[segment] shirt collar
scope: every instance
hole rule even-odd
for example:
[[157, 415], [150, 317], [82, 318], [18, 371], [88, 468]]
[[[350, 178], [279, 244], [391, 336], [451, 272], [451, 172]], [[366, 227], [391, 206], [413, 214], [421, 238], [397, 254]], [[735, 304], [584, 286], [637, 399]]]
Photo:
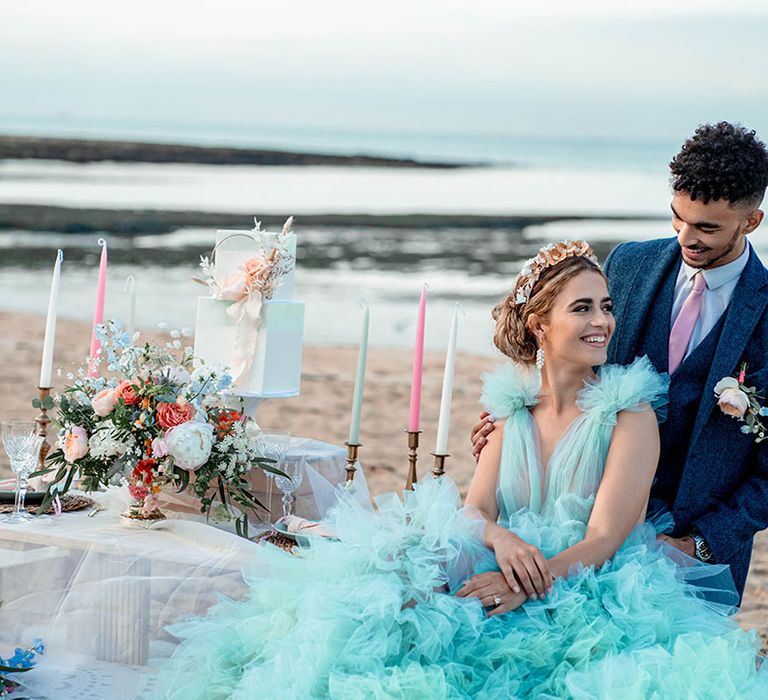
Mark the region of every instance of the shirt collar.
[[683, 261], [683, 268], [688, 282], [698, 272], [702, 272], [707, 285], [707, 289], [712, 290], [734, 281], [739, 277], [745, 268], [749, 259], [750, 251], [750, 245], [748, 241], [745, 241], [745, 248], [741, 255], [736, 259], [724, 265], [715, 268], [703, 270], [696, 268], [690, 266]]

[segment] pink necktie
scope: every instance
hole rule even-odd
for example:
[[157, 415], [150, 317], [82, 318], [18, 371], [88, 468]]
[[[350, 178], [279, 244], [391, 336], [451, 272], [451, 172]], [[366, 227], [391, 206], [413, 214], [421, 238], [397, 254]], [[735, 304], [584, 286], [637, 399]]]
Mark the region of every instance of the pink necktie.
[[678, 316], [672, 328], [669, 339], [669, 373], [671, 374], [677, 369], [684, 359], [687, 350], [697, 321], [701, 310], [703, 294], [706, 288], [706, 282], [702, 273], [698, 272], [693, 275], [693, 285], [681, 308]]

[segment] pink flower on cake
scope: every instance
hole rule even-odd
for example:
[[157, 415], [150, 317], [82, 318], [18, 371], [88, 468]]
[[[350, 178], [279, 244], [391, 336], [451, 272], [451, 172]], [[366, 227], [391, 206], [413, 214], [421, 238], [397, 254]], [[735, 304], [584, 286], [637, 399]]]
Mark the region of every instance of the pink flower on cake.
[[242, 269], [240, 269], [223, 278], [219, 285], [219, 294], [221, 299], [232, 301], [240, 301], [246, 297], [248, 293], [248, 281], [246, 275]]
[[88, 436], [86, 430], [80, 426], [72, 426], [64, 435], [62, 443], [62, 447], [66, 461], [71, 463], [85, 456], [88, 452], [89, 447], [88, 440]]
[[91, 405], [95, 414], [100, 417], [104, 417], [108, 415], [112, 412], [117, 402], [117, 397], [114, 389], [108, 388], [97, 393], [91, 400]]
[[262, 258], [251, 258], [245, 262], [242, 268], [246, 278], [246, 284], [250, 291], [257, 283], [265, 281], [269, 274], [274, 261]]
[[195, 408], [190, 404], [179, 405], [178, 403], [171, 403], [159, 402], [156, 409], [157, 413], [157, 421], [160, 426], [165, 429], [169, 429], [178, 426], [191, 420], [195, 415]]
[[737, 379], [729, 377], [720, 381], [715, 387], [715, 392], [718, 398], [718, 404], [720, 408], [725, 414], [738, 419], [743, 419], [749, 407], [749, 398], [739, 387], [739, 383]]

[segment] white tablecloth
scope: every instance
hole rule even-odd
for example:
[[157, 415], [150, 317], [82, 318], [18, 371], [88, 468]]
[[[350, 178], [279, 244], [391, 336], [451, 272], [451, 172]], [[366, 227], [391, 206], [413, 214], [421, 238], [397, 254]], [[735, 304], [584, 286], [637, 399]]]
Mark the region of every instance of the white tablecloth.
[[[5, 602], [0, 611], [0, 655], [9, 655], [14, 646], [25, 646], [40, 637], [48, 647], [37, 668], [23, 677], [30, 688], [24, 693], [34, 698], [102, 698], [110, 700], [149, 697], [155, 662], [170, 655], [177, 641], [164, 628], [185, 617], [202, 614], [222, 595], [238, 599], [247, 592], [239, 570], [259, 545], [204, 522], [199, 516], [183, 513], [168, 513], [169, 518], [147, 529], [120, 518], [127, 496], [125, 489], [113, 489], [93, 497], [104, 509], [89, 517], [89, 511], [69, 513], [18, 526], [0, 524], [0, 598]], [[305, 508], [297, 511], [307, 517], [317, 517], [313, 482], [318, 484], [324, 509], [329, 502], [329, 484], [344, 481], [344, 449], [314, 441], [294, 439], [287, 459], [306, 459], [312, 472], [302, 490]]]

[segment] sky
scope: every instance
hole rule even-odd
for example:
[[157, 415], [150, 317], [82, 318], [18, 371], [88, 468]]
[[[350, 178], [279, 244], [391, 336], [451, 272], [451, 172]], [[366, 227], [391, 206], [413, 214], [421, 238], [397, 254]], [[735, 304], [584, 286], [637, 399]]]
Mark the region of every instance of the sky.
[[653, 139], [680, 139], [701, 122], [730, 118], [768, 134], [768, 4], [757, 0], [608, 2], [601, 0], [525, 2], [510, 0], [272, 0], [222, 0], [216, 2], [77, 0], [19, 3], [15, 0], [0, 0], [0, 124], [54, 120], [74, 124], [94, 121], [241, 124], [354, 129]]

